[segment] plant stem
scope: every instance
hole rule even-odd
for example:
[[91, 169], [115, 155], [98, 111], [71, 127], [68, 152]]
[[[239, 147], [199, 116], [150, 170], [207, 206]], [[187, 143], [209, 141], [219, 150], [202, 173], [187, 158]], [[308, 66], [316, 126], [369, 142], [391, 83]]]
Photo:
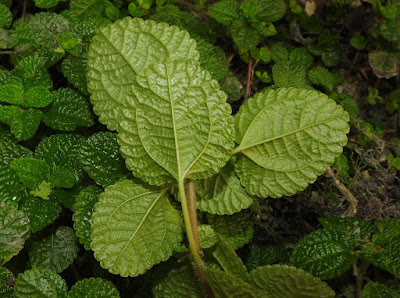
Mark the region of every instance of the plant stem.
[[247, 82], [246, 86], [245, 97], [243, 102], [245, 102], [250, 96], [251, 95], [252, 73], [253, 68], [252, 67], [252, 59], [250, 56], [248, 64]]
[[355, 294], [355, 298], [360, 298], [361, 296], [361, 292], [364, 279], [364, 276], [370, 264], [368, 261], [361, 259], [361, 263], [359, 268], [356, 270], [358, 271], [356, 277], [357, 278], [356, 285]]
[[194, 184], [193, 180], [189, 179], [187, 181], [187, 199], [189, 215], [193, 234], [194, 238], [194, 242], [199, 255], [202, 256], [202, 253], [200, 247], [198, 229], [197, 215], [196, 202], [196, 196]]
[[[185, 192], [184, 182], [182, 178], [182, 180], [178, 181], [179, 192], [179, 196], [181, 203], [187, 237], [189, 242], [189, 248], [191, 252], [195, 267], [196, 272], [206, 297], [210, 298], [214, 296], [213, 295], [209, 285], [208, 284], [205, 277], [204, 266], [199, 251], [199, 244], [196, 244], [195, 233], [197, 233], [198, 238], [197, 219], [196, 220], [196, 227], [192, 226], [192, 220], [197, 214], [190, 214], [188, 203]], [[194, 207], [195, 205], [195, 197], [191, 196], [191, 200], [194, 201]], [[189, 204], [193, 205], [193, 201]], [[196, 230], [196, 232], [193, 231]]]

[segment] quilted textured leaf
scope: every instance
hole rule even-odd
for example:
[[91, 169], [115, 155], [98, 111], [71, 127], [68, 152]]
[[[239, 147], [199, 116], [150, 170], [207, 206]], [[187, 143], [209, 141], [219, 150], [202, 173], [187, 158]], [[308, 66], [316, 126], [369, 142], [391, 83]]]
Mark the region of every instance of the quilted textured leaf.
[[0, 28], [4, 28], [6, 29], [11, 25], [13, 17], [12, 18], [12, 14], [8, 7], [0, 3]]
[[260, 290], [252, 286], [241, 279], [233, 275], [226, 273], [222, 271], [208, 270], [206, 268], [206, 277], [209, 283], [216, 298], [224, 298], [228, 297], [233, 298], [241, 298], [245, 297], [252, 298], [267, 298], [268, 296]]
[[0, 267], [0, 296], [3, 298], [12, 298], [14, 290], [13, 289], [13, 285], [9, 282], [14, 280], [14, 276], [13, 273], [6, 268], [4, 267]]
[[356, 240], [357, 241], [362, 241], [369, 238], [370, 234], [374, 231], [373, 226], [361, 218], [349, 217], [328, 216], [324, 217], [318, 219], [321, 224], [322, 224], [324, 228], [327, 228], [342, 232], [347, 238]]
[[73, 212], [74, 212], [73, 216], [74, 226], [75, 232], [80, 241], [84, 246], [86, 250], [90, 250], [90, 246], [91, 240], [90, 238], [91, 234], [92, 217], [94, 206], [97, 201], [99, 196], [102, 191], [99, 187], [93, 185], [86, 188], [79, 193], [72, 208]]
[[77, 282], [71, 289], [68, 294], [68, 298], [87, 298], [98, 297], [116, 298], [120, 297], [119, 292], [112, 282], [102, 278], [96, 278], [86, 278]]
[[16, 206], [21, 196], [22, 185], [20, 184], [19, 179], [14, 170], [11, 169], [8, 165], [0, 163], [0, 203], [7, 203], [8, 205], [12, 205]]
[[324, 173], [326, 167], [334, 162], [335, 158], [342, 153], [342, 146], [346, 145], [349, 128], [347, 123], [349, 116], [340, 106], [323, 94], [314, 90], [310, 90], [291, 88], [281, 88], [276, 90], [268, 89], [257, 94], [242, 105], [239, 112], [236, 116], [236, 141], [239, 145], [233, 153], [241, 152], [235, 165], [235, 169], [242, 183], [250, 194], [257, 195], [261, 197], [280, 197], [284, 195], [291, 195], [298, 191], [305, 189], [309, 183], [314, 182], [318, 175]]
[[104, 0], [71, 0], [70, 3], [70, 10], [74, 13], [81, 19], [83, 20], [87, 18], [91, 18], [98, 17], [103, 15], [108, 1]]
[[91, 136], [82, 143], [79, 154], [79, 159], [84, 169], [89, 175], [93, 179], [99, 184], [105, 187], [106, 186], [114, 184], [126, 176], [127, 172], [122, 158], [119, 152], [119, 146], [117, 142], [117, 137], [115, 133], [107, 132], [100, 132]]
[[39, 159], [28, 157], [21, 157], [11, 162], [10, 167], [15, 171], [18, 176], [20, 180], [24, 185], [32, 190], [36, 190], [43, 181], [50, 181], [50, 168], [48, 164], [44, 161]]
[[155, 298], [173, 297], [176, 298], [204, 298], [204, 295], [199, 283], [194, 273], [192, 266], [185, 265], [178, 268], [170, 271], [165, 278], [153, 288], [152, 292]]
[[87, 60], [85, 56], [78, 57], [70, 56], [69, 55], [68, 59], [63, 60], [61, 66], [61, 70], [63, 74], [71, 84], [84, 94], [88, 94], [87, 87], [87, 80], [86, 76], [87, 66]]
[[285, 249], [281, 246], [275, 245], [267, 245], [263, 246], [255, 244], [251, 244], [249, 247], [249, 255], [247, 259], [245, 264], [248, 270], [250, 271], [257, 268], [262, 266], [275, 264], [278, 263], [289, 263], [289, 258], [288, 254]]
[[203, 224], [198, 226], [198, 229], [200, 246], [202, 249], [209, 248], [216, 244], [218, 240], [216, 234], [210, 225], [205, 225]]
[[197, 207], [199, 210], [213, 214], [223, 215], [227, 214], [227, 216], [247, 208], [252, 204], [253, 200], [241, 185], [232, 165], [228, 164], [217, 174], [205, 180], [199, 180], [195, 181], [195, 186], [197, 197]]
[[229, 215], [222, 216], [207, 214], [207, 220], [216, 233], [224, 237], [234, 249], [239, 248], [248, 243], [251, 239], [253, 235], [253, 229], [251, 224], [248, 218], [244, 214], [240, 213], [236, 213], [236, 214], [228, 216]]
[[55, 99], [49, 111], [44, 114], [43, 119], [44, 123], [54, 129], [64, 131], [72, 131], [79, 127], [89, 127], [94, 124], [90, 107], [85, 98], [73, 90], [68, 88], [62, 88], [53, 92]]
[[[148, 66], [166, 58], [174, 59], [199, 59], [199, 53], [195, 50], [196, 42], [190, 38], [188, 33], [174, 26], [169, 27], [165, 22], [157, 24], [153, 21], [145, 21], [141, 19], [128, 17], [102, 28], [94, 38], [88, 54], [88, 88], [92, 95], [91, 100], [94, 106], [94, 111], [99, 117], [99, 121], [104, 124], [111, 130], [116, 130], [122, 117], [122, 110], [126, 105], [126, 100], [133, 97], [132, 85], [136, 84], [136, 75]], [[82, 1], [73, 1], [77, 3]]]
[[58, 273], [64, 271], [68, 266], [72, 264], [76, 257], [79, 250], [78, 242], [73, 229], [61, 225], [56, 232], [39, 241], [33, 243], [29, 250], [30, 263], [32, 267], [39, 267], [51, 269]]
[[18, 275], [14, 289], [15, 290], [14, 295], [15, 298], [37, 297], [46, 298], [67, 298], [67, 285], [65, 281], [58, 274], [53, 271], [49, 269], [41, 268], [33, 268], [22, 273]]
[[56, 199], [52, 197], [48, 200], [44, 200], [41, 198], [36, 197], [32, 195], [24, 195], [21, 199], [19, 207], [29, 219], [33, 234], [34, 233], [40, 231], [47, 226], [54, 222], [58, 217], [62, 210], [61, 205]]
[[0, 106], [0, 121], [10, 126], [11, 131], [15, 138], [20, 141], [29, 139], [34, 135], [38, 128], [42, 117], [42, 112], [37, 109], [33, 109], [23, 110], [17, 106]]
[[91, 246], [95, 257], [100, 263], [102, 267], [108, 269], [111, 273], [123, 276], [136, 276], [143, 273], [154, 265], [166, 260], [171, 256], [174, 249], [179, 246], [182, 239], [182, 220], [177, 210], [173, 209], [165, 195], [166, 189], [162, 190], [137, 184], [129, 180], [125, 180], [108, 187], [100, 196], [95, 206], [95, 211], [92, 216], [92, 241]]
[[15, 208], [7, 205], [3, 203], [0, 203], [0, 265], [2, 265], [9, 260], [15, 255], [17, 255], [24, 245], [25, 241], [29, 238], [30, 230], [29, 219], [25, 216], [23, 212], [19, 211]]
[[17, 140], [12, 137], [11, 133], [0, 127], [0, 163], [8, 164], [15, 159], [19, 157], [32, 157], [32, 153], [29, 149], [22, 146], [17, 143]]
[[132, 139], [141, 144], [148, 156], [178, 181], [184, 178], [198, 179], [207, 177], [217, 172], [229, 159], [233, 145], [232, 138], [233, 126], [230, 107], [225, 101], [225, 94], [219, 90], [217, 82], [212, 80], [210, 74], [202, 71], [196, 62], [184, 62], [167, 60], [165, 64], [161, 63], [151, 66], [143, 71], [143, 75], [138, 75], [137, 80], [140, 85], [133, 90], [136, 96], [135, 101], [129, 101], [130, 109], [124, 111], [124, 115], [130, 120], [122, 122], [119, 132], [119, 141], [123, 155], [127, 160], [128, 167], [138, 176], [151, 183], [156, 181], [149, 181], [148, 177], [142, 174], [148, 172], [148, 168], [143, 168], [143, 161], [139, 160], [143, 153], [132, 147]]
[[252, 284], [261, 289], [266, 293], [268, 297], [274, 298], [289, 297], [303, 298], [310, 297], [318, 297], [323, 298], [335, 296], [335, 292], [324, 282], [309, 273], [291, 266], [281, 265], [268, 266], [260, 267], [250, 272], [249, 276]]
[[320, 229], [306, 236], [294, 249], [292, 257], [292, 262], [295, 266], [311, 273], [315, 276], [325, 279], [329, 279], [340, 276], [351, 267], [357, 258], [355, 253], [353, 251], [355, 248], [355, 243], [354, 239], [348, 239], [346, 234], [341, 231], [336, 231], [332, 229]]
[[400, 236], [400, 219], [391, 218], [387, 218], [385, 219], [379, 220], [374, 223], [376, 227], [377, 227], [379, 231], [374, 234], [372, 239], [375, 244], [387, 244], [391, 242], [393, 238]]
[[387, 298], [398, 298], [400, 297], [400, 293], [394, 289], [391, 288], [383, 284], [376, 282], [377, 283], [370, 282], [369, 281], [361, 292], [361, 297], [364, 298], [374, 298], [378, 297]]

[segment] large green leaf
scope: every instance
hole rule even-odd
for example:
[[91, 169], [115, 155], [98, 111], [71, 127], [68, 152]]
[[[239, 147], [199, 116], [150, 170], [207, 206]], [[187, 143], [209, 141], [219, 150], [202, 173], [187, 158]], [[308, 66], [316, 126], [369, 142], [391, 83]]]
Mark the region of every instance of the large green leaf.
[[300, 297], [304, 298], [309, 297], [319, 297], [321, 298], [334, 297], [335, 293], [327, 284], [309, 273], [297, 268], [285, 265], [274, 265], [270, 266], [259, 267], [249, 273], [251, 284], [263, 290], [267, 297], [275, 298], [288, 297]]
[[29, 219], [31, 227], [33, 233], [37, 232], [41, 230], [55, 221], [58, 217], [62, 210], [61, 205], [56, 199], [52, 197], [48, 200], [44, 200], [41, 198], [36, 197], [32, 195], [24, 195], [21, 199], [19, 207]]
[[161, 189], [136, 184], [128, 179], [108, 187], [99, 197], [99, 201], [95, 206], [95, 211], [92, 216], [92, 241], [91, 246], [95, 257], [100, 263], [102, 267], [108, 269], [111, 273], [123, 276], [136, 276], [143, 273], [154, 265], [169, 258], [175, 248], [179, 246], [182, 239], [182, 220], [177, 210], [173, 209], [165, 195], [166, 189]]
[[87, 81], [86, 77], [87, 67], [87, 61], [86, 56], [78, 57], [70, 56], [61, 63], [61, 70], [63, 74], [71, 84], [84, 94], [88, 94], [87, 87]]
[[321, 224], [322, 224], [324, 228], [331, 229], [342, 232], [349, 239], [353, 239], [357, 241], [364, 241], [369, 238], [370, 234], [373, 232], [373, 226], [364, 220], [360, 218], [352, 217], [326, 216], [318, 219]]
[[0, 127], [0, 163], [8, 164], [15, 159], [19, 157], [31, 157], [32, 153], [29, 149], [22, 146], [18, 144], [16, 139], [7, 131], [4, 128]]
[[29, 219], [25, 216], [23, 212], [19, 211], [15, 208], [7, 205], [3, 203], [0, 203], [0, 266], [9, 260], [14, 256], [18, 254], [23, 247], [25, 242], [29, 237], [30, 231]]
[[94, 206], [97, 201], [99, 196], [102, 191], [99, 187], [93, 185], [86, 188], [82, 190], [76, 198], [75, 202], [72, 208], [73, 212], [74, 212], [73, 216], [74, 226], [75, 232], [80, 241], [84, 246], [86, 250], [90, 250], [90, 246], [91, 238], [90, 240], [91, 233], [92, 217]]
[[79, 281], [73, 286], [68, 294], [68, 298], [94, 298], [92, 297], [101, 298], [116, 298], [120, 297], [119, 292], [112, 282], [101, 278], [97, 278], [91, 277], [93, 278], [87, 278]]
[[346, 134], [349, 130], [348, 124], [349, 116], [342, 108], [324, 94], [313, 90], [290, 88], [281, 88], [276, 90], [268, 89], [258, 93], [244, 104], [236, 116], [236, 141], [239, 145], [233, 153], [241, 153], [238, 157], [235, 167], [241, 182], [249, 193], [264, 197], [280, 197], [284, 195], [292, 195], [297, 191], [305, 189], [309, 183], [314, 182], [318, 175], [324, 173], [326, 167], [334, 162], [336, 156], [340, 155], [347, 140]]
[[361, 292], [361, 298], [378, 298], [376, 297], [383, 298], [400, 298], [400, 293], [397, 291], [383, 284], [376, 282], [377, 283], [372, 282], [368, 282]]
[[0, 297], [5, 298], [11, 298], [13, 297], [14, 277], [13, 273], [8, 270], [8, 269], [4, 267], [0, 267]]
[[252, 204], [253, 200], [241, 185], [232, 165], [228, 164], [217, 174], [207, 179], [195, 181], [195, 188], [197, 196], [197, 208], [202, 211], [214, 214], [225, 215], [225, 214], [230, 215], [247, 208]]
[[43, 268], [34, 268], [18, 275], [14, 289], [15, 290], [14, 295], [15, 298], [38, 297], [43, 298], [67, 298], [67, 285], [64, 279], [52, 270]]
[[204, 295], [196, 276], [195, 275], [192, 266], [186, 265], [186, 264], [176, 269], [171, 270], [157, 285], [153, 287], [152, 292], [155, 298], [173, 297], [176, 298], [203, 298]]
[[241, 298], [245, 297], [252, 298], [267, 298], [268, 296], [264, 292], [257, 288], [247, 283], [238, 277], [221, 271], [210, 270], [206, 270], [206, 276], [207, 280], [210, 285], [215, 297], [218, 298], [224, 298], [228, 297], [235, 298]]
[[43, 181], [50, 181], [50, 168], [48, 164], [44, 161], [39, 159], [28, 157], [21, 157], [11, 162], [10, 166], [15, 172], [18, 176], [21, 182], [27, 187], [32, 190], [37, 190]]
[[22, 186], [19, 181], [19, 179], [15, 171], [5, 164], [0, 164], [0, 203], [6, 203], [9, 205], [16, 205], [20, 199], [21, 195]]
[[292, 262], [295, 266], [311, 273], [315, 276], [325, 279], [328, 279], [340, 276], [352, 266], [356, 260], [357, 257], [354, 251], [355, 247], [355, 240], [342, 231], [337, 231], [333, 229], [320, 229], [306, 236], [294, 249], [292, 258]]
[[217, 82], [212, 80], [210, 74], [201, 70], [196, 62], [185, 62], [166, 60], [165, 63], [161, 63], [151, 66], [143, 71], [137, 78], [139, 86], [135, 88], [136, 101], [128, 103], [132, 106], [123, 112], [129, 120], [121, 123], [121, 128], [118, 132], [122, 155], [127, 159], [127, 166], [137, 175], [149, 182], [158, 184], [162, 181], [160, 177], [158, 182], [152, 177], [158, 174], [143, 168], [142, 152], [138, 150], [133, 145], [134, 140], [142, 145], [147, 158], [151, 158], [163, 171], [158, 171], [161, 177], [166, 171], [178, 181], [187, 178], [197, 179], [206, 178], [215, 173], [226, 163], [230, 156], [233, 147], [232, 136], [233, 126], [230, 106], [225, 103], [225, 94], [219, 90]]
[[[136, 18], [132, 19], [128, 17], [101, 29], [93, 40], [88, 55], [88, 89], [92, 93], [91, 100], [94, 105], [94, 111], [99, 117], [99, 121], [106, 125], [110, 130], [115, 130], [123, 118], [122, 110], [126, 105], [126, 99], [134, 97], [132, 85], [136, 85], [136, 75], [149, 66], [166, 58], [174, 59], [191, 59], [198, 60], [200, 54], [195, 50], [196, 42], [190, 38], [188, 33], [173, 26], [169, 26], [164, 23], [157, 23]], [[78, 5], [78, 3], [88, 1], [73, 1], [70, 5]]]
[[393, 239], [393, 238], [398, 237], [400, 236], [400, 219], [392, 218], [387, 218], [376, 221], [374, 224], [377, 227], [379, 231], [374, 234], [372, 239], [375, 244], [380, 244], [378, 245], [386, 244], [390, 243]]
[[83, 142], [79, 154], [79, 159], [84, 169], [89, 175], [93, 179], [99, 184], [105, 187], [106, 186], [114, 184], [123, 178], [127, 174], [123, 160], [119, 152], [119, 146], [117, 142], [117, 135], [110, 132], [100, 132], [93, 135]]

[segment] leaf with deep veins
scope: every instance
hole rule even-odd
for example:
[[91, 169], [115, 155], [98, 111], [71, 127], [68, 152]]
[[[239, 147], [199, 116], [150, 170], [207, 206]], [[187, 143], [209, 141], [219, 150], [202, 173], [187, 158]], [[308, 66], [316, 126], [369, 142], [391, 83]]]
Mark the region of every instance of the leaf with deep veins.
[[129, 180], [124, 180], [106, 188], [105, 192], [100, 195], [99, 201], [95, 206], [92, 218], [92, 239], [91, 246], [95, 257], [100, 263], [102, 267], [108, 269], [111, 273], [123, 276], [136, 276], [143, 273], [154, 265], [166, 260], [172, 255], [173, 250], [179, 246], [182, 239], [182, 220], [177, 210], [173, 209], [165, 195], [166, 189], [160, 189], [137, 184]]
[[342, 153], [342, 148], [347, 141], [349, 115], [342, 108], [324, 94], [313, 90], [290, 88], [280, 88], [276, 90], [268, 89], [257, 94], [243, 105], [236, 117], [236, 141], [239, 145], [233, 153], [241, 153], [235, 166], [236, 171], [242, 183], [250, 194], [266, 197], [266, 196], [277, 197], [294, 194], [297, 190], [302, 190], [324, 172], [327, 166], [333, 163], [336, 157]]
[[156, 64], [146, 69], [136, 78], [140, 86], [134, 86], [134, 100], [128, 100], [129, 108], [123, 111], [127, 120], [121, 123], [119, 133], [119, 141], [123, 155], [127, 160], [127, 165], [137, 177], [154, 184], [158, 184], [162, 181], [155, 181], [158, 177], [147, 169], [143, 167], [143, 162], [140, 158], [142, 153], [132, 146], [132, 140], [139, 141], [149, 157], [178, 181], [188, 178], [194, 179], [205, 178], [219, 171], [229, 158], [233, 147], [233, 119], [230, 107], [225, 101], [226, 96], [219, 88], [217, 82], [213, 80], [208, 72], [202, 71], [196, 61], [185, 62], [166, 60], [165, 62]]

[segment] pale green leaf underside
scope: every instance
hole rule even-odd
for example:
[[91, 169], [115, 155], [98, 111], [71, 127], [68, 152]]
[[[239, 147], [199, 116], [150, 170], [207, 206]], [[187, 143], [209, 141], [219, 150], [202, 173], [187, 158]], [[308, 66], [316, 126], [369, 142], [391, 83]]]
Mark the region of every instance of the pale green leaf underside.
[[67, 298], [67, 285], [64, 279], [62, 279], [60, 275], [49, 269], [43, 268], [34, 268], [18, 275], [14, 289], [14, 297], [19, 298], [33, 297], [48, 298]]
[[[134, 86], [135, 97], [127, 100], [129, 107], [123, 111], [127, 120], [121, 123], [118, 136], [122, 154], [126, 159], [128, 168], [132, 170], [135, 175], [152, 184], [159, 184], [163, 182], [159, 176], [164, 176], [166, 171], [175, 179], [179, 181], [185, 178], [199, 179], [207, 177], [219, 171], [229, 158], [233, 147], [233, 119], [230, 115], [231, 111], [230, 106], [225, 102], [226, 96], [219, 88], [217, 81], [213, 81], [209, 73], [201, 70], [197, 62], [191, 61], [167, 61], [153, 65], [146, 69], [136, 78], [140, 86]], [[147, 160], [154, 162], [164, 171], [149, 172]]]
[[342, 147], [346, 144], [349, 127], [347, 123], [349, 116], [340, 106], [323, 94], [314, 90], [291, 88], [280, 88], [276, 90], [268, 89], [257, 94], [243, 105], [236, 117], [236, 141], [239, 145], [233, 153], [241, 152], [235, 167], [241, 182], [249, 193], [263, 197], [280, 197], [284, 195], [291, 195], [300, 190], [304, 189], [325, 171], [326, 167], [334, 162], [334, 159], [342, 153]]
[[250, 272], [249, 276], [252, 284], [266, 292], [267, 296], [272, 298], [289, 297], [296, 297], [300, 298], [313, 297], [319, 297], [323, 298], [330, 297], [334, 297], [335, 295], [334, 291], [324, 282], [309, 273], [291, 266], [283, 265], [274, 265], [270, 266], [259, 267]]
[[94, 38], [88, 54], [88, 88], [92, 95], [91, 100], [94, 106], [94, 111], [99, 117], [99, 121], [104, 124], [111, 130], [117, 129], [122, 116], [122, 110], [126, 105], [126, 100], [133, 97], [132, 85], [136, 84], [136, 75], [150, 65], [168, 58], [174, 60], [199, 59], [199, 53], [195, 50], [196, 44], [186, 31], [182, 31], [177, 27], [151, 21], [145, 21], [141, 19], [127, 17], [103, 28]]
[[58, 228], [56, 232], [39, 241], [33, 243], [28, 253], [30, 257], [30, 263], [32, 267], [39, 267], [51, 269], [58, 273], [63, 271], [71, 264], [77, 256], [78, 250], [79, 252], [78, 242], [73, 229], [63, 226]]
[[252, 204], [253, 200], [241, 185], [232, 165], [228, 164], [217, 174], [207, 179], [195, 181], [197, 198], [197, 208], [201, 211], [221, 215], [230, 215], [247, 208]]
[[91, 246], [95, 257], [100, 263], [102, 267], [108, 269], [111, 273], [123, 276], [136, 276], [143, 273], [154, 265], [166, 260], [171, 256], [174, 249], [179, 246], [182, 239], [182, 220], [177, 210], [173, 209], [167, 198], [164, 194], [166, 190], [136, 184], [128, 179], [108, 187], [99, 197], [99, 201], [95, 206], [95, 211], [92, 216], [92, 241]]

